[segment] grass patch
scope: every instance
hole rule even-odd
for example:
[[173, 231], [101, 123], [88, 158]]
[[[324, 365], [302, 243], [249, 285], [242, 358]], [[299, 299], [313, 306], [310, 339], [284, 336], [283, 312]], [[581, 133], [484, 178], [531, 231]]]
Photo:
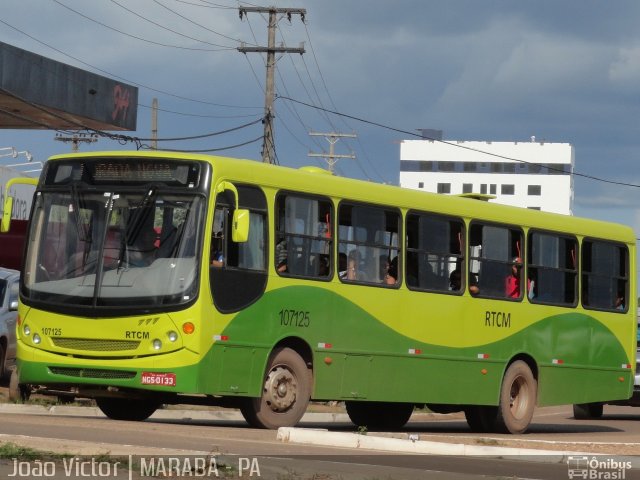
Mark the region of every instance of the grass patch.
[[0, 458], [16, 459], [20, 461], [30, 461], [40, 459], [47, 459], [56, 460], [73, 457], [69, 454], [58, 454], [53, 452], [36, 450], [28, 447], [24, 447], [10, 442], [0, 444]]

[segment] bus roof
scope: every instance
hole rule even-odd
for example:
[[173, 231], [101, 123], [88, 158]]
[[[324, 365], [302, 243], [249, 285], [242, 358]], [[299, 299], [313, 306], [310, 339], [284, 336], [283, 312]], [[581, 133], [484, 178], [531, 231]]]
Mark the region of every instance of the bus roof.
[[99, 151], [95, 152], [58, 155], [49, 158], [53, 161], [76, 158], [155, 158], [205, 161], [213, 165], [217, 176], [231, 181], [250, 182], [274, 188], [282, 188], [349, 199], [354, 201], [369, 202], [409, 210], [422, 210], [459, 217], [480, 218], [486, 221], [545, 229], [583, 236], [596, 236], [635, 245], [636, 237], [632, 228], [625, 225], [493, 203], [452, 195], [446, 195], [336, 176], [318, 167], [303, 167], [299, 169], [267, 164], [253, 160], [178, 152], [154, 151]]

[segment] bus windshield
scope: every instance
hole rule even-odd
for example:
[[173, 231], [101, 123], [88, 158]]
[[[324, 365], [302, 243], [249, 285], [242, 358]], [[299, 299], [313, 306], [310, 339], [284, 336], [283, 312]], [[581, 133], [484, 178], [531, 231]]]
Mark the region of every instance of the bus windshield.
[[48, 302], [53, 307], [110, 307], [120, 307], [131, 313], [137, 309], [181, 305], [192, 301], [197, 293], [197, 262], [202, 237], [204, 200], [200, 195], [175, 193], [151, 186], [135, 190], [79, 189], [72, 185], [60, 190], [39, 192], [36, 196], [26, 257], [23, 294], [27, 300]]

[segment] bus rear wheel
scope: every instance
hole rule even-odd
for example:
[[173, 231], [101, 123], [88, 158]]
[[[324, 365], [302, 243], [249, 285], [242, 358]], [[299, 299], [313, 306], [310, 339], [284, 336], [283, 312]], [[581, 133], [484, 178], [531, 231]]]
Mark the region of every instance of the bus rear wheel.
[[246, 421], [253, 427], [258, 428], [275, 429], [280, 427], [296, 425], [305, 413], [310, 399], [311, 389], [311, 373], [304, 361], [297, 352], [290, 348], [281, 348], [274, 351], [270, 359], [266, 372], [261, 397], [245, 399], [240, 407], [241, 412]]
[[469, 405], [464, 408], [465, 417], [469, 426], [474, 433], [490, 433], [494, 431], [495, 427], [498, 409], [494, 406], [489, 406]]
[[599, 403], [587, 403], [585, 404], [574, 404], [573, 409], [574, 419], [579, 420], [584, 420], [588, 419], [601, 418], [603, 414], [603, 404]]
[[103, 398], [97, 398], [96, 403], [99, 408], [108, 418], [116, 420], [139, 421], [145, 420], [153, 414], [157, 410], [160, 405], [157, 401], [146, 399]]
[[398, 429], [403, 427], [408, 421], [413, 413], [414, 405], [410, 403], [382, 402], [352, 401], [346, 401], [345, 406], [350, 419], [357, 427], [365, 427], [370, 430], [389, 429]]
[[537, 382], [527, 363], [521, 360], [517, 360], [508, 367], [503, 378], [496, 420], [496, 430], [499, 432], [517, 434], [524, 433], [529, 427], [535, 407], [537, 395]]

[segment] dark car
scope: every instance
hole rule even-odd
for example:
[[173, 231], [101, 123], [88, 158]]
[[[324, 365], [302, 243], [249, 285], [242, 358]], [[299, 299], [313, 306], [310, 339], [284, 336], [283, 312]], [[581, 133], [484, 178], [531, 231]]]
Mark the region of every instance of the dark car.
[[9, 376], [11, 371], [15, 364], [16, 350], [16, 326], [18, 303], [18, 294], [20, 275], [18, 271], [6, 268], [0, 268], [0, 377], [5, 378]]

